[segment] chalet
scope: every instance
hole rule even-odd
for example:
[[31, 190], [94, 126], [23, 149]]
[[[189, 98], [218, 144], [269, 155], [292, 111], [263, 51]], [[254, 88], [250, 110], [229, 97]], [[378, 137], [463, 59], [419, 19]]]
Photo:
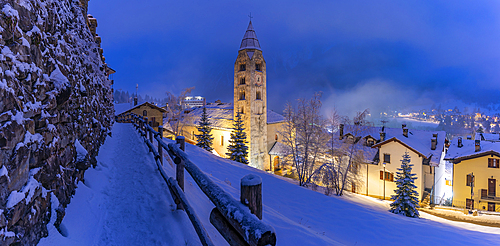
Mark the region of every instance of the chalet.
[[471, 209], [476, 209], [500, 212], [500, 192], [498, 192], [496, 187], [500, 185], [497, 181], [500, 177], [500, 134], [476, 134], [475, 139], [463, 139], [459, 137], [452, 142], [444, 159], [453, 162], [453, 206]]
[[412, 172], [416, 174], [416, 178], [415, 183], [420, 200], [427, 197], [432, 193], [435, 186], [435, 169], [441, 164], [445, 146], [445, 132], [437, 131], [409, 130], [403, 123], [402, 128], [392, 128], [380, 127], [340, 125], [339, 130], [339, 140], [344, 141], [352, 141], [363, 147], [359, 147], [359, 151], [364, 151], [364, 164], [357, 169], [358, 174], [356, 181], [351, 184], [351, 188], [354, 192], [384, 199], [388, 199], [393, 195], [396, 188], [396, 173], [401, 166], [402, 157], [406, 152], [410, 155], [412, 167]]
[[156, 132], [158, 131], [158, 127], [161, 123], [163, 126], [163, 114], [166, 113], [166, 110], [148, 102], [144, 102], [131, 107], [130, 108], [130, 104], [122, 104], [118, 107], [114, 107], [118, 110], [114, 112], [116, 116], [122, 116], [131, 113], [133, 113], [149, 119], [147, 120], [152, 122], [152, 126]]

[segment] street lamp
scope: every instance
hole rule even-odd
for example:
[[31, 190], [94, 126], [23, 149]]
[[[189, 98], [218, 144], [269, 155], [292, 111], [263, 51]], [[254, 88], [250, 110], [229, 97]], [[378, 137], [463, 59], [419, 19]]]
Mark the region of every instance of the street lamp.
[[386, 169], [386, 164], [384, 161], [383, 165], [384, 169], [383, 176], [384, 185], [383, 186], [383, 200], [385, 200], [385, 186], [386, 174], [385, 167]]

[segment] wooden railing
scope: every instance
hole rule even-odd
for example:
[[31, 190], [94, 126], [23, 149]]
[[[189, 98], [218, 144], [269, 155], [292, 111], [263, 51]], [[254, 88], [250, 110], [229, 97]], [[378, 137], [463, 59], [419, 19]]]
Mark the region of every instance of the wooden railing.
[[[194, 164], [189, 159], [185, 152], [185, 138], [181, 136], [176, 138], [176, 143], [166, 144], [163, 140], [163, 128], [160, 124], [158, 133], [151, 126], [151, 121], [141, 116], [131, 113], [118, 116], [116, 121], [132, 123], [144, 140], [153, 154], [160, 174], [166, 182], [178, 209], [182, 209], [186, 212], [194, 227], [203, 245], [213, 245], [204, 227], [186, 198], [184, 192], [184, 168], [188, 172], [199, 187], [215, 206], [210, 215], [210, 222], [226, 240], [231, 245], [276, 245], [276, 238], [274, 228], [262, 222], [262, 210], [261, 179], [257, 175], [249, 174], [241, 179], [241, 193], [239, 202], [217, 185]], [[172, 161], [176, 166], [176, 178], [168, 177], [163, 166], [163, 150], [167, 153], [167, 160]], [[154, 145], [155, 139], [157, 143], [157, 149]]]

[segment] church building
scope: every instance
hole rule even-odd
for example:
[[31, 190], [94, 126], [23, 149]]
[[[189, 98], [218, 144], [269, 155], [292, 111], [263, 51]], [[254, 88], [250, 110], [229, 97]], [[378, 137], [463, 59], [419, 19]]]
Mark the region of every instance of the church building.
[[[249, 165], [262, 170], [272, 170], [270, 151], [279, 139], [278, 132], [284, 120], [283, 116], [267, 109], [266, 74], [266, 63], [257, 37], [251, 21], [250, 22], [242, 40], [234, 66], [234, 96], [233, 103], [227, 103], [207, 104], [206, 108], [213, 128], [212, 132], [214, 139], [213, 147], [216, 153], [225, 158], [229, 144], [230, 134], [232, 130], [234, 117], [238, 111], [241, 113], [247, 138], [249, 153], [248, 157]], [[196, 140], [195, 134], [198, 134], [196, 127], [201, 116], [202, 108], [198, 108], [190, 112], [185, 118], [185, 127], [183, 127], [182, 133], [185, 137]]]

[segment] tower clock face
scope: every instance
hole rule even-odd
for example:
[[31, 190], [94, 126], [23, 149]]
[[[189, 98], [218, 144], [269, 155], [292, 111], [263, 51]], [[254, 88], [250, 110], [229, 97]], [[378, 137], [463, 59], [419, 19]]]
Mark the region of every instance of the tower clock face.
[[257, 73], [256, 78], [255, 80], [257, 85], [262, 85], [262, 75], [258, 74]]

